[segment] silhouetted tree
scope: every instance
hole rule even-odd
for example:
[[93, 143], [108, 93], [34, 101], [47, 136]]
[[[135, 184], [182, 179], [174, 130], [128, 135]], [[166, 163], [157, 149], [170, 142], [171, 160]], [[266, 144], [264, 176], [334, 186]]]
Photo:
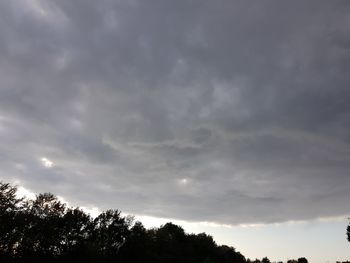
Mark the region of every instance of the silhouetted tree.
[[308, 260], [304, 257], [300, 257], [302, 258], [298, 258], [297, 262], [300, 263], [308, 263]]
[[269, 259], [267, 257], [263, 257], [265, 258], [262, 258], [261, 263], [271, 263]]
[[217, 260], [220, 262], [225, 263], [233, 262], [235, 263], [246, 262], [245, 257], [238, 252], [235, 251], [235, 248], [224, 245], [218, 247], [218, 256]]
[[106, 258], [111, 258], [117, 255], [120, 248], [124, 243], [129, 234], [129, 228], [132, 223], [132, 217], [122, 217], [120, 211], [116, 210], [107, 210], [94, 219], [91, 239], [97, 248], [99, 253]]
[[34, 260], [44, 259], [48, 261], [61, 255], [61, 248], [63, 235], [62, 230], [64, 220], [63, 218], [67, 207], [59, 201], [56, 196], [46, 193], [37, 196], [35, 200], [28, 202], [24, 210], [23, 218], [22, 219], [25, 226], [23, 229], [23, 234], [17, 248], [17, 254], [19, 257]]
[[185, 257], [186, 240], [186, 236], [183, 228], [172, 223], [167, 223], [160, 227], [156, 232], [154, 237], [155, 239], [155, 244], [158, 256], [161, 258], [161, 262], [185, 262], [184, 255]]
[[22, 232], [23, 232], [21, 219], [22, 217], [22, 204], [23, 200], [16, 197], [17, 188], [7, 183], [0, 182], [0, 250], [2, 258], [10, 258], [14, 256], [16, 247], [22, 236]]
[[89, 253], [89, 247], [90, 245], [89, 240], [93, 227], [93, 225], [91, 217], [78, 208], [68, 208], [63, 218], [62, 228], [61, 247], [61, 253], [64, 259], [64, 261], [68, 262], [87, 261], [88, 258], [91, 259], [95, 257]]
[[153, 240], [150, 235], [141, 222], [136, 222], [130, 230], [130, 233], [126, 241], [120, 250], [118, 258], [123, 262], [132, 262], [136, 263], [143, 262], [145, 263], [150, 262], [154, 262], [154, 245]]
[[347, 227], [347, 239], [350, 243], [350, 222], [349, 225]]
[[188, 235], [188, 240], [190, 252], [193, 256], [192, 256], [196, 262], [201, 262], [205, 261], [208, 262], [212, 261], [215, 256], [217, 248], [217, 246], [215, 242], [211, 236], [204, 233], [201, 233], [196, 235], [194, 234]]

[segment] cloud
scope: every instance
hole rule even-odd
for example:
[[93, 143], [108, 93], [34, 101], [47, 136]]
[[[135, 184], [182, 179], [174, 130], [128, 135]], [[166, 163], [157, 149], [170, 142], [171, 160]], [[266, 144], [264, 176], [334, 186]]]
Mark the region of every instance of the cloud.
[[[130, 213], [192, 221], [215, 222], [221, 224], [253, 224], [349, 215], [350, 125], [349, 54], [349, 5], [338, 2], [310, 2], [294, 1], [290, 3], [266, 1], [248, 4], [244, 1], [108, 1], [36, 1], [14, 0], [0, 2], [0, 144], [0, 179], [10, 181], [16, 180], [32, 191], [51, 191], [80, 206], [104, 209], [114, 207]], [[55, 164], [48, 169], [39, 162], [42, 157]]]

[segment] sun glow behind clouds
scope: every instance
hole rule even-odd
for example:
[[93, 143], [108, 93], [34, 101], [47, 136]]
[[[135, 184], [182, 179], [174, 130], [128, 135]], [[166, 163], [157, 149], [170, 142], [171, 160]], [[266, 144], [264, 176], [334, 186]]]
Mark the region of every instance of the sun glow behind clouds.
[[179, 183], [183, 185], [187, 185], [189, 181], [187, 180], [189, 179], [184, 178], [180, 180]]
[[40, 159], [43, 166], [47, 168], [52, 168], [53, 166], [53, 162], [47, 158], [45, 157], [43, 157]]

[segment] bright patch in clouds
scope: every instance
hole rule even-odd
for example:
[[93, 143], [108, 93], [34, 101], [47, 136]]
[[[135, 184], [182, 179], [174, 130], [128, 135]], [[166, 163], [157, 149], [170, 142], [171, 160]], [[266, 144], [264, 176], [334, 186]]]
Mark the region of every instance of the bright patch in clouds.
[[42, 165], [48, 168], [52, 168], [53, 166], [53, 162], [47, 158], [46, 157], [42, 157], [44, 158], [41, 158], [41, 161]]
[[185, 185], [187, 185], [189, 183], [188, 179], [184, 178], [180, 180], [180, 184]]

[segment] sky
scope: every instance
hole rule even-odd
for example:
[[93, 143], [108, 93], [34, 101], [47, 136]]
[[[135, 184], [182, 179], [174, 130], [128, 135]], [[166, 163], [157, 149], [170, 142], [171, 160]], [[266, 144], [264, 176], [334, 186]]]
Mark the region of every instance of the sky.
[[313, 263], [350, 259], [349, 244], [346, 240], [345, 230], [350, 214], [350, 73], [350, 1], [318, 1], [168, 0], [0, 0], [0, 180], [15, 183], [26, 193], [53, 192], [71, 203], [95, 211], [116, 207], [126, 213], [136, 215], [148, 226], [156, 226], [167, 220], [179, 222], [190, 232], [206, 232], [213, 235], [216, 241], [234, 246], [249, 258], [268, 256], [272, 261], [305, 256]]

